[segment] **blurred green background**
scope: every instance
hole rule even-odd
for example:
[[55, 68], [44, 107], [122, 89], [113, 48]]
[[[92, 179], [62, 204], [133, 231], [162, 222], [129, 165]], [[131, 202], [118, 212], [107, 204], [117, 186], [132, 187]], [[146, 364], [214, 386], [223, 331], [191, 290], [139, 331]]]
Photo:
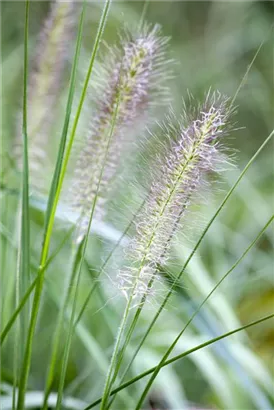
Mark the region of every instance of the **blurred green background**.
[[[173, 107], [178, 111], [188, 90], [199, 100], [210, 87], [233, 97], [257, 50], [263, 44], [236, 99], [237, 111], [235, 119], [237, 129], [227, 140], [227, 145], [235, 151], [235, 167], [222, 175], [213, 190], [205, 193], [205, 203], [193, 208], [193, 214], [173, 247], [169, 269], [177, 274], [203, 228], [249, 159], [273, 129], [274, 99], [273, 76], [273, 29], [274, 3], [261, 1], [160, 1], [150, 1], [145, 19], [149, 22], [161, 24], [164, 35], [170, 36], [170, 56], [177, 62], [174, 66], [174, 78], [170, 83]], [[273, 359], [274, 331], [271, 322], [265, 324], [222, 341], [162, 370], [153, 387], [147, 408], [172, 409], [207, 408], [230, 409], [273, 409]], [[135, 362], [132, 372], [136, 374], [155, 364], [194, 310], [224, 273], [228, 270], [258, 233], [273, 212], [273, 143], [270, 143], [259, 156], [211, 228], [182, 280], [182, 287], [176, 291]], [[2, 150], [3, 178], [1, 194], [1, 260], [2, 300], [1, 321], [4, 326], [14, 309], [14, 281], [16, 269], [16, 242], [18, 233], [16, 220], [18, 177], [13, 170], [12, 148], [17, 130], [22, 93], [24, 12], [24, 2], [2, 1]], [[270, 227], [250, 253], [210, 299], [185, 333], [176, 349], [177, 353], [234, 328], [273, 312], [274, 304], [273, 231]], [[113, 258], [115, 263], [111, 264], [77, 329], [71, 352], [66, 384], [68, 394], [89, 403], [100, 395], [115, 333], [121, 316], [123, 300], [117, 296], [113, 299], [109, 277], [122, 261], [122, 250]], [[80, 306], [101, 265], [117, 239], [116, 233], [124, 229], [141, 200], [143, 188], [130, 183], [136, 175], [124, 176], [108, 213], [108, 220], [101, 230], [90, 238], [87, 255], [87, 265], [82, 277]], [[31, 390], [38, 392], [43, 390], [51, 337], [60, 300], [70, 247], [66, 245], [48, 270], [42, 310], [37, 330], [29, 386]], [[144, 2], [113, 2], [103, 39], [112, 44], [117, 38], [117, 32], [125, 24], [131, 27], [139, 21]], [[43, 200], [32, 193], [31, 221], [32, 263], [37, 266], [41, 245], [43, 221]], [[90, 2], [87, 9], [84, 31], [84, 46], [80, 65], [83, 71], [92, 46], [102, 7], [102, 3]], [[49, 9], [49, 2], [32, 1], [31, 5], [30, 24], [30, 54], [34, 53], [37, 37]], [[139, 154], [134, 155], [132, 170], [136, 170], [139, 180], [145, 179], [151, 151], [157, 153], [160, 146], [143, 143]], [[12, 385], [12, 372], [14, 335], [12, 332], [3, 348], [2, 359], [2, 381]], [[131, 400], [139, 396], [143, 385], [141, 381], [127, 389], [127, 395], [118, 395], [115, 409], [132, 409]], [[145, 310], [131, 344], [132, 350], [155, 312], [155, 304]], [[60, 133], [63, 105], [61, 97], [52, 140], [52, 164]], [[56, 224], [51, 250], [55, 249], [67, 230], [67, 223], [60, 218]], [[159, 120], [163, 113], [163, 108], [154, 119]], [[66, 95], [67, 86], [65, 80], [62, 94]], [[58, 385], [58, 372], [55, 378], [55, 389]], [[67, 76], [72, 61], [68, 61]]]

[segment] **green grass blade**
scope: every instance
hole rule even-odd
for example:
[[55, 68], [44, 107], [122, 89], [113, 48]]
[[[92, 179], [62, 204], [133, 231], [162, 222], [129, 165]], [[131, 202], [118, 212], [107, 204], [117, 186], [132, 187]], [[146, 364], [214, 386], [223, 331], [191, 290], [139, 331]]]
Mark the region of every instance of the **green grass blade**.
[[[161, 367], [167, 366], [183, 358], [188, 356], [193, 353], [213, 344], [219, 341], [241, 331], [249, 328], [274, 318], [274, 314], [272, 314], [247, 324], [231, 331], [225, 333], [217, 337], [213, 338], [208, 341], [198, 345], [193, 348], [186, 351], [164, 362]], [[154, 372], [158, 366], [155, 366], [138, 375], [114, 389], [112, 391], [110, 395], [113, 395], [138, 381]], [[85, 408], [84, 410], [88, 410], [92, 408], [101, 403], [102, 397]]]
[[[58, 394], [57, 399], [56, 410], [60, 410], [61, 409], [65, 380], [66, 373], [68, 360], [72, 337], [73, 332], [73, 328], [72, 324], [74, 319], [78, 289], [80, 277], [82, 254], [85, 242], [83, 240], [78, 247], [78, 244], [74, 250], [74, 259], [72, 273], [73, 278], [76, 283], [75, 286], [72, 311], [69, 323], [69, 327], [67, 335], [61, 367], [61, 371], [59, 383]], [[67, 306], [64, 306], [62, 314], [64, 315]]]
[[[244, 75], [238, 87], [230, 104], [230, 108], [234, 105], [235, 101], [236, 100], [239, 93], [246, 81], [250, 71], [259, 53], [265, 42], [267, 37], [269, 36], [269, 33], [268, 33], [266, 37], [266, 38], [264, 38], [256, 51], [253, 58], [248, 66]], [[269, 32], [270, 32], [273, 30], [273, 25], [274, 27], [273, 23], [272, 25]]]
[[28, 71], [28, 37], [29, 15], [29, 0], [26, 1], [25, 22], [24, 49], [24, 64], [23, 97], [23, 124], [22, 128], [23, 140], [23, 159], [22, 192], [22, 209], [21, 222], [22, 226], [21, 235], [21, 271], [23, 286], [23, 293], [27, 287], [27, 285], [30, 281], [30, 226], [29, 203], [29, 175], [28, 152], [27, 116], [27, 93]]
[[[139, 318], [141, 314], [145, 303], [147, 298], [147, 294], [144, 294], [140, 303], [135, 313], [128, 330], [126, 334], [124, 342], [120, 350], [118, 355], [116, 367], [111, 381], [111, 385], [114, 385], [116, 378], [118, 375], [123, 360], [124, 354], [129, 343], [132, 335], [137, 324]], [[135, 352], [129, 363], [123, 373], [119, 381], [121, 383], [124, 379], [134, 360], [138, 352], [137, 353]], [[153, 276], [148, 285], [149, 290], [152, 286], [154, 281], [154, 277]], [[110, 408], [115, 398], [115, 395], [110, 401], [108, 405], [108, 408]]]
[[71, 250], [72, 260], [69, 265], [72, 269], [66, 284], [65, 287], [62, 301], [58, 311], [58, 315], [55, 329], [52, 341], [51, 357], [50, 357], [48, 373], [47, 374], [44, 399], [42, 410], [46, 410], [48, 407], [47, 401], [51, 392], [52, 385], [54, 378], [56, 367], [58, 351], [60, 346], [60, 339], [63, 325], [65, 318], [65, 311], [66, 311], [71, 293], [74, 286], [74, 281], [76, 273], [78, 253], [76, 249], [75, 253], [75, 244]]
[[[15, 340], [13, 348], [13, 382], [12, 405], [12, 410], [15, 410], [16, 406], [16, 389], [18, 382], [18, 375], [20, 367], [19, 364], [21, 359], [20, 354], [22, 351], [22, 346], [20, 350], [20, 344], [23, 340], [23, 328], [25, 324], [23, 320], [21, 321], [19, 320], [15, 329]], [[20, 299], [20, 272], [21, 254], [22, 250], [20, 246], [18, 247], [17, 258], [16, 276], [15, 281], [15, 300], [17, 306]], [[19, 238], [23, 237], [21, 231], [22, 229], [22, 223], [19, 230]]]
[[256, 237], [246, 249], [240, 257], [226, 273], [217, 283], [203, 301], [198, 307], [188, 321], [184, 327], [167, 350], [153, 373], [146, 386], [136, 407], [136, 410], [139, 410], [141, 407], [153, 382], [157, 376], [163, 364], [166, 360], [187, 328], [213, 293], [218, 289], [220, 285], [228, 276], [239, 264], [242, 260], [255, 244], [265, 231], [272, 222], [274, 218], [274, 214], [272, 216], [261, 230]]
[[24, 406], [24, 400], [30, 367], [33, 341], [36, 324], [39, 310], [44, 280], [44, 268], [47, 259], [52, 232], [54, 223], [55, 215], [69, 160], [72, 147], [74, 140], [77, 127], [84, 102], [90, 77], [91, 75], [95, 59], [103, 32], [111, 1], [112, 0], [106, 0], [96, 37], [90, 62], [76, 115], [73, 125], [72, 130], [65, 155], [61, 170], [58, 184], [53, 202], [51, 211], [45, 231], [45, 232], [41, 255], [39, 272], [43, 270], [43, 273], [40, 275], [36, 286], [31, 315], [31, 318], [28, 333], [28, 338], [25, 351], [19, 386], [18, 403], [17, 410], [23, 410]]
[[16, 309], [12, 315], [10, 319], [1, 333], [0, 344], [2, 346], [9, 332], [17, 318], [20, 313], [25, 305], [36, 285], [38, 280], [38, 276], [32, 283], [22, 298]]
[[57, 188], [59, 182], [62, 165], [63, 161], [67, 138], [68, 129], [71, 115], [72, 107], [73, 100], [75, 91], [76, 75], [79, 59], [80, 52], [82, 41], [83, 24], [86, 6], [86, 1], [84, 1], [80, 17], [78, 29], [78, 33], [76, 43], [76, 47], [70, 81], [69, 90], [66, 108], [65, 118], [63, 126], [62, 132], [55, 169], [51, 185], [50, 190], [45, 218], [45, 232], [48, 225], [51, 212]]

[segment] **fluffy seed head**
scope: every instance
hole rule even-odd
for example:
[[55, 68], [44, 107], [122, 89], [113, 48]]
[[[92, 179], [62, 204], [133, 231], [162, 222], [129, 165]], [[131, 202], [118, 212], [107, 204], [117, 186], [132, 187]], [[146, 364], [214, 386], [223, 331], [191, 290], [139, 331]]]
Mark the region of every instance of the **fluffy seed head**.
[[[74, 28], [76, 13], [76, 6], [74, 1], [64, 2], [60, 0], [56, 0], [52, 5], [49, 15], [41, 32], [36, 49], [36, 52], [31, 62], [27, 101], [28, 113], [29, 162], [31, 181], [32, 186], [40, 189], [44, 179], [45, 167], [47, 163], [48, 146], [50, 142], [50, 133], [52, 124], [55, 117], [55, 106], [59, 96], [60, 86], [62, 83], [62, 78], [71, 47], [71, 43], [74, 33]], [[18, 168], [22, 169], [22, 148], [21, 125], [19, 125], [18, 135], [15, 142], [14, 153], [18, 164]]]
[[[134, 35], [124, 34], [120, 36], [120, 45], [109, 50], [109, 55], [99, 75], [103, 80], [99, 83], [95, 97], [96, 113], [92, 115], [92, 119], [84, 148], [80, 153], [76, 166], [71, 191], [71, 197], [74, 210], [81, 215], [79, 225], [79, 239], [85, 234], [87, 227], [92, 204], [94, 200], [107, 149], [108, 149], [104, 172], [100, 187], [96, 209], [96, 217], [102, 217], [104, 210], [104, 204], [110, 185], [119, 165], [122, 154], [131, 141], [132, 129], [137, 120], [144, 120], [151, 105], [155, 104], [156, 98], [160, 104], [166, 103], [167, 89], [163, 86], [164, 72], [169, 73], [165, 68], [167, 38], [161, 37], [159, 27], [155, 25], [152, 29], [147, 27]], [[119, 102], [117, 115], [111, 142], [108, 146], [109, 135], [114, 112], [119, 94]]]
[[145, 293], [151, 291], [151, 281], [157, 273], [158, 267], [167, 261], [170, 242], [175, 233], [182, 218], [195, 192], [199, 192], [207, 172], [218, 170], [219, 164], [224, 161], [224, 157], [221, 153], [220, 141], [227, 133], [229, 129], [229, 119], [231, 112], [228, 99], [223, 97], [218, 93], [208, 93], [204, 103], [195, 109], [189, 115], [186, 111], [179, 121], [171, 117], [163, 126], [164, 133], [170, 138], [170, 146], [165, 158], [161, 160], [156, 168], [157, 173], [152, 184], [149, 196], [143, 211], [139, 216], [137, 224], [137, 232], [131, 243], [128, 251], [130, 259], [133, 263], [133, 267], [119, 273], [119, 286], [127, 297], [142, 297]]

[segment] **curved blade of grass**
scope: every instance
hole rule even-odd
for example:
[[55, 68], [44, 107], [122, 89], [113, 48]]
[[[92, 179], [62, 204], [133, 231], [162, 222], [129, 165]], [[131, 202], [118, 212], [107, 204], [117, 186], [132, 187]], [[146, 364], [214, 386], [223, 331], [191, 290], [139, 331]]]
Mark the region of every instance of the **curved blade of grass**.
[[[164, 362], [160, 367], [164, 367], [173, 363], [193, 353], [219, 341], [229, 336], [256, 325], [268, 320], [274, 318], [274, 314], [272, 314], [247, 324], [231, 331], [225, 333], [217, 337], [213, 338], [208, 341], [198, 345]], [[156, 370], [157, 366], [155, 366], [143, 372], [116, 388], [111, 391], [110, 396], [115, 394], [138, 381], [152, 373]], [[85, 408], [84, 410], [88, 410], [92, 408], [101, 403], [102, 397]]]
[[178, 285], [181, 278], [186, 268], [200, 245], [204, 237], [212, 224], [224, 206], [231, 195], [238, 185], [250, 166], [255, 160], [259, 154], [262, 150], [272, 138], [274, 134], [274, 129], [249, 161], [229, 191], [211, 219], [210, 220], [185, 263], [182, 269], [179, 274], [176, 278], [172, 283], [170, 288], [166, 296], [155, 315], [150, 324], [146, 332], [138, 346], [129, 365], [126, 370], [127, 372], [128, 370], [139, 351], [150, 332], [173, 292], [174, 288]]
[[40, 303], [42, 293], [44, 278], [44, 268], [47, 258], [49, 249], [50, 241], [54, 223], [55, 215], [62, 187], [66, 172], [75, 135], [85, 98], [89, 81], [99, 46], [100, 40], [103, 32], [111, 1], [112, 0], [106, 0], [96, 36], [94, 45], [89, 66], [75, 118], [63, 163], [61, 169], [59, 179], [54, 198], [51, 211], [45, 231], [45, 232], [41, 255], [39, 273], [42, 269], [43, 271], [37, 282], [33, 303], [26, 347], [20, 379], [17, 410], [23, 410], [24, 406], [24, 399], [30, 367], [33, 341]]
[[176, 345], [178, 341], [186, 329], [196, 316], [207, 301], [211, 296], [218, 288], [220, 285], [227, 277], [238, 265], [250, 250], [272, 222], [274, 218], [274, 214], [272, 216], [265, 225], [256, 237], [246, 249], [240, 257], [226, 273], [217, 283], [211, 291], [206, 297], [203, 301], [194, 312], [182, 330], [175, 339], [166, 352], [157, 366], [147, 384], [136, 407], [136, 410], [139, 410], [141, 407], [153, 382], [161, 369], [162, 365], [166, 360]]
[[66, 145], [68, 129], [71, 115], [73, 99], [74, 98], [76, 78], [76, 74], [79, 58], [82, 40], [83, 24], [84, 17], [86, 5], [86, 1], [84, 1], [83, 4], [79, 22], [77, 39], [76, 42], [76, 47], [70, 81], [68, 97], [67, 102], [64, 122], [58, 151], [58, 155], [51, 185], [50, 189], [45, 218], [45, 233], [47, 228], [49, 221], [57, 188], [59, 182], [64, 155]]
[[259, 53], [266, 40], [267, 36], [268, 37], [270, 32], [273, 30], [274, 24], [272, 24], [270, 28], [269, 32], [266, 37], [266, 38], [264, 38], [256, 51], [253, 58], [248, 66], [246, 71], [240, 83], [230, 104], [230, 108], [233, 106], [236, 99], [238, 95], [248, 76], [249, 72]]

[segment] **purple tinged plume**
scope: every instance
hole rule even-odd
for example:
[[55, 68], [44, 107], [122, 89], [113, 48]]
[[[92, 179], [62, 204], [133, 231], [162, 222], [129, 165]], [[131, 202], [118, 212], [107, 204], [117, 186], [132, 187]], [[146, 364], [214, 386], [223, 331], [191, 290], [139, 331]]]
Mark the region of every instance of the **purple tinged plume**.
[[100, 80], [94, 99], [96, 110], [91, 122], [85, 145], [78, 158], [74, 172], [74, 177], [70, 193], [73, 209], [81, 215], [78, 224], [78, 241], [85, 235], [92, 206], [95, 196], [106, 153], [113, 115], [119, 94], [118, 112], [111, 141], [108, 149], [108, 153], [96, 206], [95, 218], [102, 218], [104, 211], [104, 206], [112, 180], [115, 175], [123, 154], [132, 141], [133, 127], [137, 126], [137, 121], [146, 121], [151, 106], [156, 104], [167, 104], [167, 89], [163, 84], [168, 76], [166, 53], [167, 38], [161, 36], [159, 26], [151, 28], [146, 27], [134, 35], [127, 33], [120, 36], [120, 45], [110, 49], [108, 58], [103, 62], [104, 66], [99, 74]]

